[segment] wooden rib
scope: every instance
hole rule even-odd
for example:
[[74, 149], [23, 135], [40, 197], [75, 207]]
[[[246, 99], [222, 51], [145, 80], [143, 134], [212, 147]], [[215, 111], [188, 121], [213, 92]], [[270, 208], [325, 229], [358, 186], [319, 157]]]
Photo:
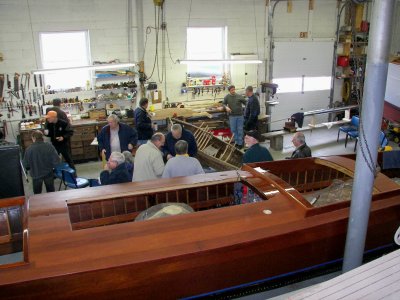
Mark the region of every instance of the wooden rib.
[[210, 141], [213, 137], [212, 133], [209, 133], [209, 134], [208, 138], [207, 136], [200, 148], [201, 150], [205, 149], [207, 145], [208, 145]]
[[[226, 146], [224, 151], [220, 157], [222, 160], [223, 158], [223, 157], [225, 154], [228, 148], [228, 146]], [[228, 143], [230, 146], [234, 135], [233, 133]]]
[[206, 125], [205, 130], [202, 130], [202, 135], [200, 136], [198, 144], [202, 145], [201, 144], [203, 143], [204, 139], [208, 138], [207, 137], [208, 129], [208, 125]]

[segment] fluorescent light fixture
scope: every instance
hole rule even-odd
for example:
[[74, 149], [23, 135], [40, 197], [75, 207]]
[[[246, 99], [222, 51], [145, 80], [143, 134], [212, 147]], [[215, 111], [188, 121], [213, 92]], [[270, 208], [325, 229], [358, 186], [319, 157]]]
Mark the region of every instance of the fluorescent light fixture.
[[114, 69], [127, 68], [135, 66], [135, 64], [133, 63], [120, 63], [116, 64], [101, 64], [89, 66], [82, 66], [63, 68], [51, 69], [47, 69], [33, 70], [32, 73], [35, 74], [47, 74], [61, 72], [65, 71], [80, 70], [109, 70]]
[[261, 60], [249, 59], [236, 59], [238, 60], [232, 59], [226, 59], [224, 60], [178, 60], [178, 63], [183, 64], [261, 64], [262, 62]]

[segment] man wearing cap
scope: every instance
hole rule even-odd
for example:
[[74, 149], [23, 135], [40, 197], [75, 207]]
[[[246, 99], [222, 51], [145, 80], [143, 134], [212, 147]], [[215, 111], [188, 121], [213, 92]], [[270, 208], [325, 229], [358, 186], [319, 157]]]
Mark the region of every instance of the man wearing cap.
[[236, 145], [239, 149], [243, 148], [243, 126], [244, 120], [243, 113], [243, 109], [242, 105], [246, 105], [246, 100], [235, 92], [235, 86], [231, 84], [228, 88], [229, 93], [224, 97], [223, 104], [225, 110], [229, 113], [229, 117], [230, 129], [234, 136], [235, 141]]
[[47, 120], [45, 127], [44, 134], [52, 139], [51, 141], [57, 152], [59, 154], [61, 153], [65, 160], [71, 168], [75, 169], [75, 168], [70, 151], [70, 147], [69, 142], [70, 142], [70, 138], [73, 134], [73, 130], [68, 122], [65, 121], [58, 118], [57, 112], [53, 111], [49, 111], [45, 117]]
[[257, 129], [258, 116], [260, 113], [260, 106], [259, 101], [257, 97], [253, 92], [253, 87], [249, 85], [246, 89], [246, 95], [248, 98], [247, 104], [245, 109], [244, 120], [244, 130], [248, 131]]
[[273, 161], [273, 159], [270, 153], [266, 148], [261, 146], [259, 143], [260, 139], [261, 141], [261, 136], [258, 131], [254, 130], [246, 132], [244, 139], [246, 146], [250, 148], [245, 152], [242, 159], [243, 163], [250, 163], [266, 161]]
[[58, 119], [66, 121], [68, 123], [70, 122], [68, 118], [66, 113], [60, 108], [61, 104], [61, 99], [57, 98], [55, 99], [53, 99], [53, 107], [48, 107], [46, 110], [46, 115], [49, 111], [53, 111], [57, 112], [57, 115]]

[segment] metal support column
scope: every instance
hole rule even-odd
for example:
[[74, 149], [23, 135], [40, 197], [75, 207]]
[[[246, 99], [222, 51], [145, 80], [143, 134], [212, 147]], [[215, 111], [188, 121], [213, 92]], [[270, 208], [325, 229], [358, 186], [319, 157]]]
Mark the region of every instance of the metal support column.
[[371, 23], [366, 69], [366, 74], [361, 116], [361, 122], [359, 132], [359, 145], [357, 151], [357, 155], [351, 205], [345, 249], [343, 267], [343, 272], [349, 271], [361, 265], [365, 246], [371, 202], [377, 156], [377, 150], [379, 143], [379, 135], [383, 110], [386, 83], [388, 67], [388, 58], [392, 23], [395, 0], [380, 0], [374, 2]]

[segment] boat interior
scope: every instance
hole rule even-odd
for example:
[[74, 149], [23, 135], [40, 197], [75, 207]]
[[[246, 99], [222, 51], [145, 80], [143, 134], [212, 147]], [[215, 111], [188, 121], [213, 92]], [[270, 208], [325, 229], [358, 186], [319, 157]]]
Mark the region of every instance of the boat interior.
[[[257, 201], [266, 201], [270, 200], [291, 202], [295, 204], [304, 217], [308, 217], [325, 212], [350, 206], [352, 182], [354, 175], [354, 159], [336, 156], [323, 158], [312, 158], [259, 163], [244, 165], [241, 170], [191, 176], [190, 181], [182, 184], [182, 179], [177, 178], [166, 180], [160, 180], [158, 185], [149, 188], [147, 184], [133, 183], [124, 184], [124, 187], [131, 187], [120, 192], [106, 193], [96, 192], [94, 187], [92, 193], [87, 193], [80, 197], [75, 197], [65, 201], [67, 208], [71, 231], [135, 221], [136, 217], [142, 212], [156, 205], [163, 203], [183, 203], [188, 205], [195, 211], [200, 211], [223, 208], [228, 206], [249, 205], [246, 201], [237, 198], [236, 191], [244, 186], [250, 191], [257, 195]], [[21, 251], [23, 247], [26, 254], [28, 233], [27, 218], [27, 205], [24, 198], [19, 197], [0, 202], [0, 255]], [[373, 188], [373, 200], [379, 200], [382, 193], [398, 194], [400, 186], [382, 173], [378, 173]]]

